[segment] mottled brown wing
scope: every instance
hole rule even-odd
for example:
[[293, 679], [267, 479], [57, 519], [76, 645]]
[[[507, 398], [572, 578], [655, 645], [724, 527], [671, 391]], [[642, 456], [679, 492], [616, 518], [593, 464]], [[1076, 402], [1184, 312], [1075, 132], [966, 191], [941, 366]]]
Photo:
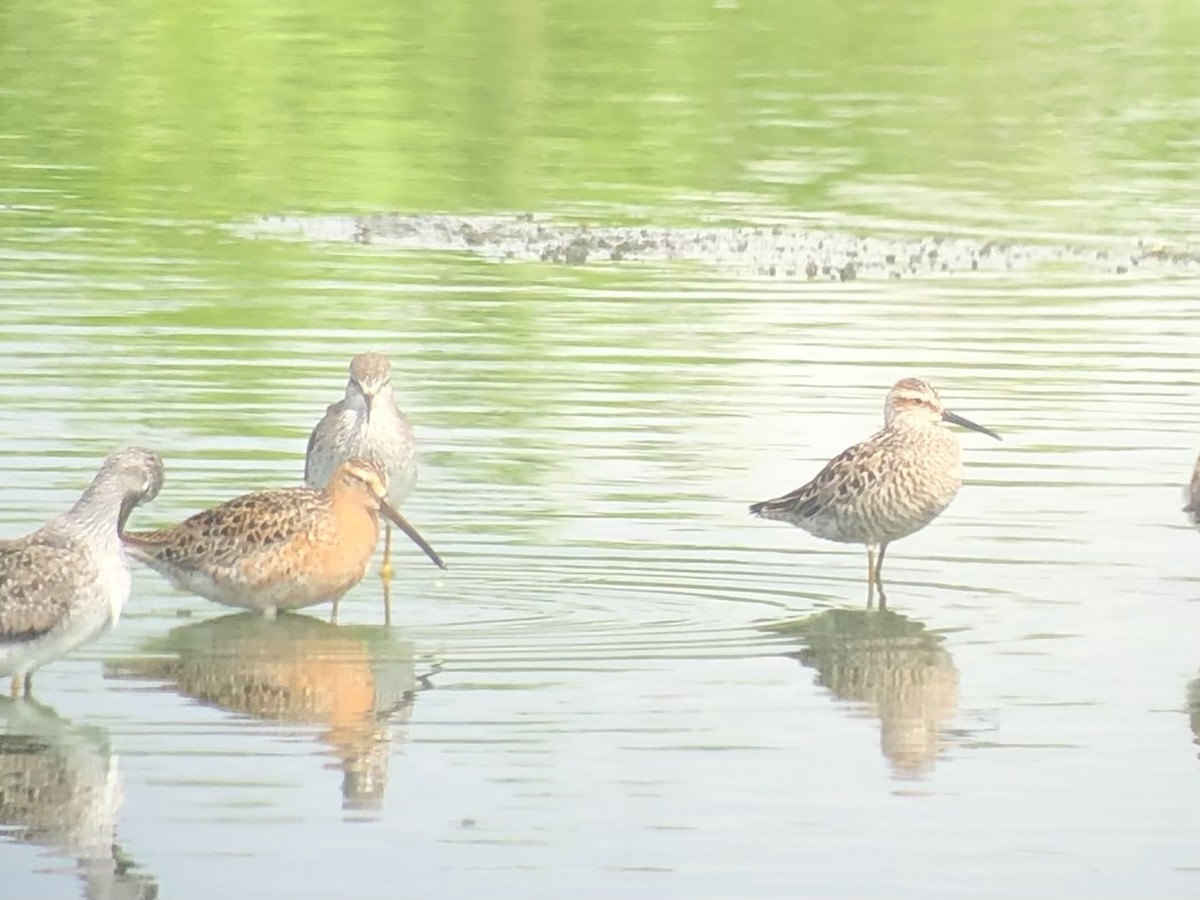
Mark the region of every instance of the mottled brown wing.
[[751, 508], [752, 513], [769, 518], [782, 513], [792, 518], [811, 518], [837, 500], [845, 501], [853, 495], [861, 492], [870, 473], [878, 467], [873, 464], [873, 458], [881, 452], [881, 446], [871, 439], [850, 447], [828, 462], [822, 470], [809, 482], [783, 496], [755, 504]]
[[204, 565], [232, 565], [275, 547], [286, 544], [313, 526], [315, 508], [324, 500], [321, 492], [303, 488], [259, 492], [242, 496], [197, 514], [170, 528], [152, 532], [126, 532], [122, 537], [135, 557], [150, 557], [167, 564], [188, 568]]
[[32, 640], [45, 634], [63, 619], [66, 614], [75, 589], [81, 582], [96, 575], [85, 570], [89, 563], [86, 557], [70, 544], [40, 539], [36, 534], [20, 540], [0, 542], [0, 640], [9, 641]]

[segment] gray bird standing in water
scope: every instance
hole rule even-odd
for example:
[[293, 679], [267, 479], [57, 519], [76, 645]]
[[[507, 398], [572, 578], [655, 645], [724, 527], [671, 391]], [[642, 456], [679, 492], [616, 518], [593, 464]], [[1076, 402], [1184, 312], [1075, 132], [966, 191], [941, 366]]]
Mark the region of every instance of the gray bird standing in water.
[[154, 499], [163, 484], [164, 468], [158, 453], [137, 446], [120, 449], [106, 458], [97, 475], [71, 510], [54, 518], [28, 536], [0, 542], [0, 675], [12, 675], [12, 695], [18, 694], [23, 677], [25, 695], [31, 694], [33, 670], [92, 640], [116, 623], [130, 592], [131, 576], [119, 535], [133, 507]]
[[[396, 407], [391, 381], [391, 364], [387, 357], [379, 353], [367, 352], [352, 357], [349, 378], [343, 400], [329, 406], [324, 416], [311, 433], [306, 451], [305, 482], [312, 487], [325, 489], [338, 466], [352, 458], [363, 458], [375, 464], [386, 476], [388, 504], [396, 510], [413, 490], [417, 476], [417, 462], [413, 429], [407, 417]], [[386, 527], [384, 555], [381, 576], [387, 581], [392, 577], [391, 552], [391, 524]]]

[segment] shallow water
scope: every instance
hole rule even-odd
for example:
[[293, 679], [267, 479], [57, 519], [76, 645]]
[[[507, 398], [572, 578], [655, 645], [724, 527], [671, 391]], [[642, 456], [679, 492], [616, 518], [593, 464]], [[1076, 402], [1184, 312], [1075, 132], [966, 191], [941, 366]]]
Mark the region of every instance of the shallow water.
[[[167, 487], [133, 518], [135, 528], [167, 523], [244, 491], [299, 482], [308, 430], [342, 391], [349, 355], [364, 348], [391, 354], [400, 402], [417, 425], [423, 470], [404, 511], [449, 562], [444, 574], [403, 545], [386, 629], [375, 570], [343, 600], [337, 626], [323, 606], [268, 624], [178, 592], [142, 568], [118, 628], [37, 675], [40, 704], [0, 704], [0, 763], [12, 786], [0, 804], [0, 866], [7, 896], [328, 896], [923, 897], [1050, 895], [1193, 897], [1198, 889], [1200, 540], [1178, 509], [1197, 449], [1198, 280], [1182, 265], [1124, 271], [1047, 267], [848, 281], [755, 275], [694, 259], [565, 265], [360, 242], [246, 234], [259, 216], [341, 216], [382, 209], [480, 211], [670, 227], [704, 215], [764, 227], [780, 220], [890, 239], [934, 233], [1058, 246], [1189, 246], [1197, 181], [1183, 164], [1200, 119], [1188, 97], [1193, 13], [1168, 5], [1142, 30], [1068, 3], [1041, 5], [1039, 35], [1014, 22], [862, 15], [842, 54], [779, 52], [781, 7], [717, 11], [665, 4], [666, 14], [604, 24], [521, 3], [501, 7], [504, 26], [477, 16], [433, 21], [368, 8], [355, 26], [287, 17], [242, 30], [217, 10], [177, 25], [230, 37], [257, 61], [213, 77], [209, 101], [192, 98], [186, 49], [171, 81], [152, 77], [151, 50], [170, 22], [148, 21], [127, 46], [130, 86], [105, 81], [88, 97], [86, 49], [113, 64], [104, 29], [26, 22], [20, 35], [74, 61], [52, 91], [28, 73], [10, 78], [0, 252], [0, 519], [5, 537], [21, 534], [72, 503], [112, 447], [144, 442], [167, 459]], [[904, 373], [930, 377], [952, 409], [1003, 434], [1002, 444], [964, 431], [967, 484], [937, 522], [888, 550], [889, 613], [865, 614], [865, 552], [747, 516], [745, 504], [798, 487], [830, 456], [879, 427], [885, 389]], [[470, 98], [487, 85], [516, 113], [496, 125]], [[526, 48], [500, 64], [481, 50], [490, 27]], [[291, 83], [307, 62], [334, 60], [338, 78]], [[1063, 46], [1082, 33], [1075, 71], [1060, 74]], [[260, 53], [274, 42], [301, 51], [297, 62]], [[11, 43], [4, 71], [35, 64]], [[842, 32], [836, 14], [811, 10], [828, 34]], [[723, 13], [737, 13], [734, 41], [721, 42]], [[445, 62], [399, 52], [443, 46]], [[429, 101], [403, 78], [426, 77]], [[1029, 83], [1006, 82], [1010, 62]]]

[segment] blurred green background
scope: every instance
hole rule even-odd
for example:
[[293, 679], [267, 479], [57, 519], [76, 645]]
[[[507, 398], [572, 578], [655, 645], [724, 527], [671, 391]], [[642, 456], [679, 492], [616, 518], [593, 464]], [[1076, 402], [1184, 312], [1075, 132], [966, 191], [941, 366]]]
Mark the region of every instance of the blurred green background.
[[[981, 228], [1004, 212], [1028, 230], [1130, 229], [1145, 223], [1133, 200], [1150, 181], [1195, 207], [1200, 10], [1188, 0], [1017, 2], [1002, 4], [671, 0], [595, 3], [578, 0], [447, 0], [438, 4], [273, 2], [196, 4], [10, 1], [0, 13], [0, 172], [5, 213], [54, 214], [62, 225], [90, 211], [202, 221], [280, 212], [407, 211], [533, 211], [627, 219], [755, 218], [804, 215], [899, 225], [934, 221]], [[1162, 231], [1181, 227], [1167, 215]]]

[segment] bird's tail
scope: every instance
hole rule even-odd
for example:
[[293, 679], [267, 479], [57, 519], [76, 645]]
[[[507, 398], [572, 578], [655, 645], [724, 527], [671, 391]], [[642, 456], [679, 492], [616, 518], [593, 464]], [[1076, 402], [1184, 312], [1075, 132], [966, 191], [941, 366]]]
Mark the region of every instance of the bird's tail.
[[1194, 525], [1200, 526], [1200, 460], [1198, 460], [1189, 484], [1184, 490], [1184, 498], [1186, 502], [1183, 511]]
[[1182, 511], [1186, 514], [1193, 525], [1200, 526], [1200, 497], [1191, 500], [1183, 507]]
[[780, 518], [789, 505], [787, 497], [782, 497], [753, 503], [749, 507], [749, 512], [753, 515], [767, 519], [776, 519]]
[[749, 505], [750, 513], [761, 518], [782, 520], [794, 522], [797, 517], [806, 517], [812, 514], [816, 504], [811, 483], [802, 486], [782, 496]]
[[123, 544], [132, 557], [143, 561], [157, 556], [157, 551], [167, 544], [171, 537], [170, 532], [166, 530], [159, 531], [144, 531], [140, 532], [122, 531], [120, 536]]

